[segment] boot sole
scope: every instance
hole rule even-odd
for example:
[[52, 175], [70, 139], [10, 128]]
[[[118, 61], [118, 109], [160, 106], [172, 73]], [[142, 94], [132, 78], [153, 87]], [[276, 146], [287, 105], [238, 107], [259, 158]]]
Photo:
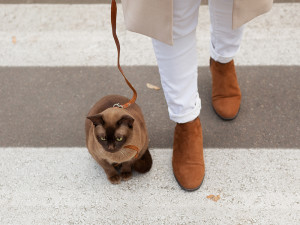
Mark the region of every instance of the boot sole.
[[190, 192], [198, 190], [201, 186], [204, 180], [205, 176], [205, 173], [204, 175], [200, 185], [195, 188], [191, 189], [183, 187], [177, 179], [174, 173], [173, 174], [175, 178], [175, 179], [180, 187], [184, 190]]
[[213, 104], [212, 107], [214, 111], [218, 117], [225, 121], [230, 121], [235, 119], [238, 115], [239, 114], [240, 108], [239, 109], [235, 116], [231, 118], [227, 118], [223, 117], [217, 113], [214, 107], [213, 108]]

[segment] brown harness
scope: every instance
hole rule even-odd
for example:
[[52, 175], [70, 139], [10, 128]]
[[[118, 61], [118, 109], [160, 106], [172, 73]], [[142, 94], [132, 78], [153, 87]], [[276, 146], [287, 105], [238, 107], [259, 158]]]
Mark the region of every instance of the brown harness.
[[[126, 109], [127, 108], [131, 105], [134, 104], [137, 98], [137, 92], [128, 80], [124, 74], [124, 73], [120, 65], [120, 45], [116, 32], [116, 27], [117, 9], [117, 5], [115, 0], [112, 0], [111, 3], [111, 17], [112, 33], [114, 38], [118, 53], [118, 62], [117, 60], [119, 70], [123, 76], [127, 84], [131, 89], [133, 92], [133, 96], [130, 101], [125, 104], [121, 105], [120, 103], [116, 103], [113, 107], [118, 107]], [[137, 146], [131, 145], [127, 145], [123, 147], [126, 148], [131, 149], [135, 151], [136, 151], [135, 159], [136, 158], [138, 158], [139, 150]]]

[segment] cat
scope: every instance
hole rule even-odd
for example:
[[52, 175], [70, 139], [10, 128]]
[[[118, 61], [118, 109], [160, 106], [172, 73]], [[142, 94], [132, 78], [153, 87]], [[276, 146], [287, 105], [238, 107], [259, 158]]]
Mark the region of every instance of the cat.
[[[117, 103], [123, 104], [126, 103], [130, 100], [125, 97], [117, 95], [108, 95], [99, 100], [91, 109], [88, 114], [85, 121], [86, 141], [86, 145], [89, 152], [96, 161], [101, 165], [105, 172], [109, 181], [113, 184], [117, 184], [121, 182], [121, 180], [129, 180], [132, 176], [132, 168], [138, 172], [145, 173], [151, 169], [152, 165], [152, 159], [148, 147], [149, 142], [147, 129], [142, 112], [139, 106], [135, 103], [125, 109], [118, 107], [111, 107]], [[136, 150], [128, 148], [126, 146], [137, 146]]]

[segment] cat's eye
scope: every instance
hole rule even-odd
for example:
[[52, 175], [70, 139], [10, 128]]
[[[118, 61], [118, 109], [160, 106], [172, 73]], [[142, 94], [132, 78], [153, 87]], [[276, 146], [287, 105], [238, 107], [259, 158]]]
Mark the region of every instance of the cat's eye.
[[117, 137], [116, 140], [119, 141], [119, 142], [123, 140], [123, 138], [121, 137]]
[[106, 140], [106, 137], [100, 137], [101, 140], [104, 141]]

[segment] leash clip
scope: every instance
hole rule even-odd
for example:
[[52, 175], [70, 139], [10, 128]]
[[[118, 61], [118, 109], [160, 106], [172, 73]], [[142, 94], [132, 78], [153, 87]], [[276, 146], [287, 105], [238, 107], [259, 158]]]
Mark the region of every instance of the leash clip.
[[117, 103], [112, 106], [114, 107], [123, 108], [123, 106], [119, 103]]

